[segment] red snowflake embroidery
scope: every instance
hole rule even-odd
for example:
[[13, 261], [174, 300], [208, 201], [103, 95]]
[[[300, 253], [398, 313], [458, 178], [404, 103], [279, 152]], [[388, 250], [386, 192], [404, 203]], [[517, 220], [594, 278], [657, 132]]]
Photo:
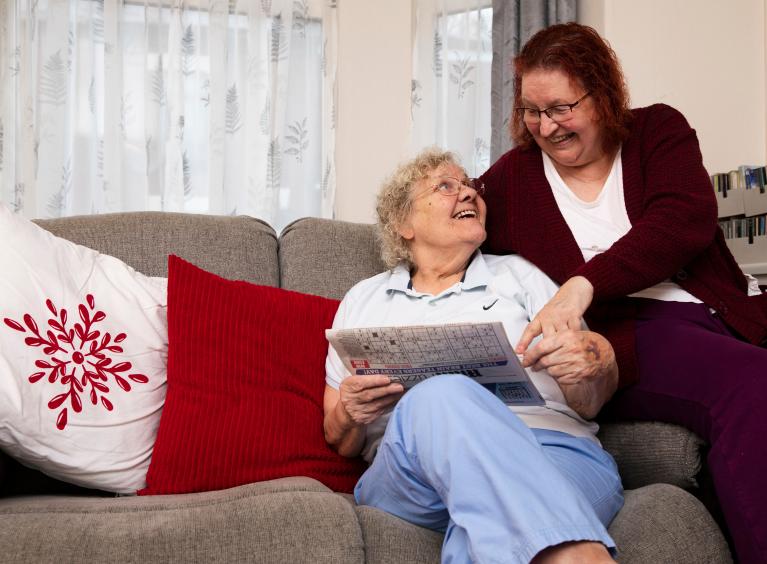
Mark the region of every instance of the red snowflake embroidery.
[[[143, 384], [148, 382], [149, 378], [143, 374], [131, 373], [124, 376], [133, 366], [130, 362], [113, 363], [106, 353], [123, 353], [121, 344], [127, 337], [125, 333], [119, 333], [113, 338], [109, 332], [102, 333], [93, 327], [107, 317], [104, 311], [95, 311], [95, 300], [89, 293], [86, 297], [87, 306], [80, 303], [78, 310], [81, 321], [68, 328], [67, 309], [58, 310], [50, 299], [46, 299], [46, 306], [53, 316], [48, 321], [49, 328], [44, 336], [30, 313], [23, 316], [23, 324], [8, 318], [4, 319], [5, 324], [13, 330], [32, 335], [25, 338], [25, 344], [31, 347], [43, 347], [43, 353], [49, 358], [37, 360], [34, 365], [41, 370], [30, 375], [28, 379], [31, 384], [38, 383], [45, 375], [50, 384], [58, 383], [65, 388], [65, 392], [55, 395], [48, 403], [49, 409], [56, 410], [68, 401], [74, 413], [80, 413], [83, 407], [80, 394], [89, 393], [90, 402], [95, 406], [100, 403], [108, 411], [113, 411], [113, 405], [106, 395], [111, 391], [108, 385], [111, 379], [125, 392], [131, 391], [131, 381]], [[68, 407], [63, 407], [57, 418], [56, 425], [60, 431], [66, 427], [68, 419]]]

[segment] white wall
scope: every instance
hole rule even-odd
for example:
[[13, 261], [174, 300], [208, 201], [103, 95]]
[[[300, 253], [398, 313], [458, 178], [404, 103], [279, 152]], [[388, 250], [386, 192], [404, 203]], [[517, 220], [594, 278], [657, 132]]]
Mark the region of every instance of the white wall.
[[[765, 0], [740, 0], [729, 2], [715, 0], [579, 0], [579, 21], [592, 25], [609, 40], [621, 60], [635, 107], [661, 101], [679, 108], [698, 132], [705, 163], [710, 173], [728, 171], [742, 164], [767, 164], [767, 53]], [[381, 181], [409, 152], [412, 0], [353, 0], [339, 3], [339, 26], [337, 166], [336, 218], [349, 221], [372, 222], [375, 194]]]
[[352, 0], [338, 3], [338, 109], [336, 161], [337, 165], [336, 218], [348, 221], [373, 223], [375, 195], [380, 184], [399, 162], [407, 157], [410, 127], [411, 43], [411, 0]]
[[698, 133], [705, 164], [710, 173], [728, 171], [742, 164], [764, 164], [767, 160], [767, 115], [765, 111], [767, 88], [765, 29], [767, 25], [764, 0], [739, 0], [733, 3], [716, 0], [581, 0], [579, 20], [596, 28], [611, 44], [622, 63], [634, 106], [642, 106], [657, 102], [667, 103], [681, 110]]

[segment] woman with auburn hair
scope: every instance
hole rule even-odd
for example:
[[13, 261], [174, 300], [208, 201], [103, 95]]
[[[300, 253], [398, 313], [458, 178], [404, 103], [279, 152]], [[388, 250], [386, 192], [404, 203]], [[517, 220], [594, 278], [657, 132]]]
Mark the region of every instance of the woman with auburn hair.
[[716, 201], [694, 131], [679, 111], [662, 104], [629, 110], [627, 89], [616, 54], [594, 29], [574, 23], [549, 26], [532, 37], [515, 60], [515, 110], [510, 129], [518, 146], [501, 157], [483, 176], [488, 209], [486, 250], [495, 253], [520, 253], [562, 286], [530, 323], [517, 343], [517, 352], [524, 353], [537, 335], [547, 337], [576, 326], [584, 314], [591, 328], [606, 336], [614, 347], [620, 371], [619, 390], [606, 409], [617, 417], [661, 421], [685, 426], [711, 443], [708, 459], [716, 490], [741, 563], [767, 562], [767, 487], [764, 482], [767, 452], [754, 444], [767, 434], [767, 348], [767, 296], [739, 270], [718, 227]]

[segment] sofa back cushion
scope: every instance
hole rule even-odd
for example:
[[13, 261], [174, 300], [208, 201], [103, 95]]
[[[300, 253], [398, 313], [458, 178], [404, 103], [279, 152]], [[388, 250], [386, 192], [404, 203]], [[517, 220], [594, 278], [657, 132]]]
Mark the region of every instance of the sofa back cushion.
[[279, 252], [281, 279], [281, 286], [286, 289], [337, 299], [341, 299], [349, 288], [360, 281], [387, 269], [381, 259], [374, 225], [315, 218], [304, 218], [296, 221], [284, 228], [281, 234]]
[[261, 220], [244, 216], [220, 216], [159, 212], [132, 212], [124, 213], [74, 217], [36, 221], [40, 226], [56, 235], [121, 259], [139, 271], [150, 276], [167, 276], [167, 256], [174, 254], [221, 276], [271, 286], [279, 286], [279, 275], [277, 257], [277, 237], [275, 231]]

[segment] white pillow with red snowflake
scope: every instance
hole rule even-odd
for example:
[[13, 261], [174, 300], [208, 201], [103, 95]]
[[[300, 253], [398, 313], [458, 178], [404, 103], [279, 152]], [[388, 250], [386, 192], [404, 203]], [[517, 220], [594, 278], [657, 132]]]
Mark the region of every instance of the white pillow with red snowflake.
[[61, 480], [91, 488], [130, 494], [144, 487], [166, 389], [167, 329], [167, 280], [144, 276], [119, 260], [55, 236], [0, 205], [0, 448], [24, 464]]

